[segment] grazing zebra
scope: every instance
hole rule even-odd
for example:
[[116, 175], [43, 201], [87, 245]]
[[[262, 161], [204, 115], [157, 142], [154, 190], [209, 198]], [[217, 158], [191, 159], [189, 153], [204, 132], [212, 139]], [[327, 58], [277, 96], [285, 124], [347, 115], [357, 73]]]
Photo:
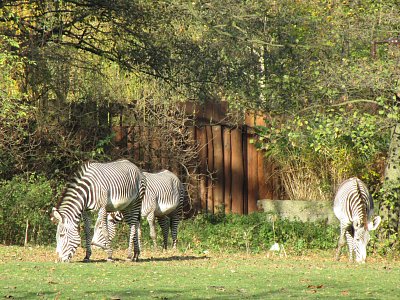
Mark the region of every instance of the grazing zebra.
[[[175, 174], [167, 170], [157, 173], [151, 173], [143, 172], [147, 185], [142, 205], [141, 215], [147, 218], [150, 229], [150, 235], [153, 241], [154, 247], [156, 247], [156, 237], [155, 218], [157, 218], [158, 222], [162, 229], [163, 235], [163, 248], [167, 250], [168, 236], [170, 226], [173, 243], [173, 248], [176, 249], [177, 241], [178, 226], [182, 215], [184, 192], [183, 184]], [[108, 233], [110, 240], [115, 236], [116, 224], [124, 219], [125, 214], [120, 212], [108, 214]], [[92, 245], [104, 248], [105, 240], [99, 219], [96, 223]]]
[[109, 243], [107, 227], [107, 212], [118, 211], [122, 211], [131, 229], [130, 236], [129, 249], [132, 249], [132, 242], [134, 245], [134, 253], [133, 258], [131, 251], [127, 256], [137, 261], [140, 251], [137, 232], [140, 219], [141, 205], [146, 185], [146, 180], [139, 168], [128, 160], [119, 160], [114, 162], [104, 163], [89, 162], [84, 164], [78, 174], [67, 186], [57, 205], [52, 209], [51, 220], [58, 225], [56, 237], [57, 241], [57, 252], [61, 261], [69, 261], [75, 252], [80, 242], [80, 237], [78, 229], [80, 217], [84, 219], [86, 242], [86, 252], [85, 261], [89, 261], [91, 254], [91, 241], [90, 220], [86, 210], [99, 210], [99, 217], [98, 219], [103, 226], [103, 233], [105, 237], [105, 248], [108, 254], [108, 259], [112, 260], [112, 250]]
[[349, 252], [349, 257], [350, 261], [353, 261], [353, 250], [355, 253], [357, 262], [365, 263], [366, 257], [366, 247], [369, 241], [370, 237], [369, 231], [374, 230], [379, 226], [381, 219], [379, 216], [375, 216], [371, 223], [371, 217], [373, 213], [374, 206], [372, 198], [365, 184], [359, 178], [350, 178], [342, 183], [339, 187], [334, 200], [334, 213], [339, 220], [341, 233], [338, 242], [338, 247], [336, 253], [336, 260], [339, 260], [341, 249], [347, 241]]

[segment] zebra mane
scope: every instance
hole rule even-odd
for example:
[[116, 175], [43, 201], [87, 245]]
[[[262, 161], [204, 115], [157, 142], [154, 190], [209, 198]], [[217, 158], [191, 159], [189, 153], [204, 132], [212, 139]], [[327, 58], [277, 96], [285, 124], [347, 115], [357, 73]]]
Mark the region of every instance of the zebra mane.
[[367, 229], [368, 227], [367, 220], [367, 207], [366, 209], [367, 203], [365, 200], [366, 200], [362, 192], [362, 190], [360, 186], [359, 179], [356, 178], [356, 183], [357, 191], [359, 198], [360, 199], [364, 202], [363, 209], [363, 218], [362, 220], [364, 229], [368, 230]]
[[75, 188], [77, 185], [78, 180], [85, 174], [91, 163], [95, 162], [93, 161], [88, 161], [81, 165], [81, 169], [77, 171], [71, 180], [68, 181], [66, 185], [63, 189], [61, 194], [58, 199], [55, 208], [58, 210], [62, 203], [66, 195], [70, 190]]

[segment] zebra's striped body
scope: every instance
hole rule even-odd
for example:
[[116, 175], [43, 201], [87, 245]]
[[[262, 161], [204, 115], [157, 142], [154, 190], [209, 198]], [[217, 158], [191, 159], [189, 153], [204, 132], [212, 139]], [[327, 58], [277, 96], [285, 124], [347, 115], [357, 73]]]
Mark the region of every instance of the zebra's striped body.
[[355, 252], [357, 262], [365, 262], [366, 258], [366, 247], [370, 238], [369, 231], [377, 228], [381, 220], [380, 216], [376, 216], [371, 223], [371, 218], [373, 214], [374, 206], [372, 198], [365, 184], [359, 178], [350, 178], [342, 183], [339, 187], [334, 200], [334, 212], [340, 223], [340, 236], [338, 242], [338, 247], [336, 253], [336, 259], [339, 261], [341, 249], [347, 241], [349, 252], [349, 258], [351, 262], [353, 259], [353, 252]]
[[[79, 225], [80, 217], [82, 217], [84, 221], [86, 241], [86, 253], [85, 260], [89, 260], [91, 253], [91, 249], [90, 242], [91, 238], [90, 225], [90, 220], [86, 212], [88, 210], [99, 210], [99, 221], [103, 226], [103, 233], [105, 237], [105, 247], [108, 253], [108, 258], [111, 259], [112, 253], [108, 237], [107, 224], [107, 212], [118, 211], [123, 211], [127, 223], [131, 226], [130, 242], [129, 246], [131, 250], [134, 243], [134, 252], [133, 259], [137, 260], [140, 252], [137, 233], [140, 216], [141, 205], [144, 194], [146, 183], [145, 178], [137, 166], [127, 160], [118, 160], [118, 161], [107, 163], [97, 163], [93, 162], [85, 163], [78, 174], [73, 181], [68, 184], [57, 206], [53, 209], [51, 217], [52, 221], [58, 224], [56, 237], [57, 241], [57, 251], [62, 261], [69, 261], [75, 252], [80, 242], [80, 238], [78, 229]], [[131, 252], [128, 257], [132, 257]]]
[[[150, 235], [153, 241], [154, 246], [156, 247], [156, 238], [155, 219], [157, 219], [162, 229], [163, 235], [163, 248], [167, 250], [168, 236], [170, 227], [173, 243], [173, 248], [176, 248], [177, 240], [178, 226], [182, 215], [184, 192], [183, 185], [175, 174], [166, 170], [158, 173], [152, 173], [142, 172], [146, 178], [147, 186], [142, 205], [141, 215], [147, 218], [150, 229]], [[110, 240], [114, 237], [117, 223], [123, 219], [125, 215], [120, 212], [108, 214], [108, 232]], [[104, 237], [103, 232], [96, 222], [95, 231], [92, 244], [104, 248]]]

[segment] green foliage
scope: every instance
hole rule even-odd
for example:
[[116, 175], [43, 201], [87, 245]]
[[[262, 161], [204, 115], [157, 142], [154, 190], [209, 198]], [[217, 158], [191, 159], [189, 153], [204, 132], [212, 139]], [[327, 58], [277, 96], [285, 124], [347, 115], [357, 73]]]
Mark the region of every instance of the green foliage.
[[[350, 111], [340, 108], [325, 111], [303, 116], [296, 116], [283, 122], [273, 120], [265, 126], [258, 126], [257, 131], [259, 137], [256, 143], [257, 147], [266, 151], [266, 155], [271, 157], [278, 162], [281, 167], [284, 182], [289, 184], [284, 188], [291, 199], [303, 199], [304, 195], [292, 190], [294, 185], [300, 186], [305, 184], [312, 186], [313, 192], [308, 191], [305, 195], [317, 197], [316, 199], [331, 199], [335, 188], [341, 181], [352, 176], [358, 176], [370, 184], [378, 184], [380, 170], [376, 168], [376, 163], [387, 149], [389, 136], [389, 130], [381, 131], [386, 119], [376, 115], [354, 109]], [[285, 181], [285, 177], [290, 174], [300, 174], [304, 176], [291, 177]], [[375, 135], [377, 131], [381, 132], [380, 136]], [[293, 180], [299, 180], [294, 183]]]
[[379, 254], [392, 256], [400, 250], [399, 235], [399, 221], [400, 205], [399, 201], [400, 195], [400, 183], [398, 182], [385, 181], [385, 183], [375, 192], [373, 196], [376, 200], [376, 205], [379, 210], [375, 209], [382, 218], [382, 221], [378, 230], [379, 236], [378, 234], [377, 244], [379, 244]]
[[[207, 253], [207, 251], [227, 253], [245, 252], [250, 253], [258, 253], [267, 251], [276, 242], [283, 244], [286, 249], [298, 254], [317, 249], [323, 250], [332, 249], [337, 246], [337, 240], [339, 232], [339, 227], [325, 224], [326, 223], [306, 223], [299, 221], [291, 221], [284, 219], [280, 219], [273, 215], [265, 213], [251, 213], [253, 214], [243, 216], [232, 214], [225, 215], [221, 214], [215, 215], [205, 214], [201, 214], [191, 219], [182, 221], [179, 226], [178, 239], [178, 247], [184, 251], [190, 250], [199, 253]], [[127, 244], [128, 232], [128, 227], [124, 224], [119, 226], [116, 237], [114, 241], [114, 245], [125, 249]], [[152, 243], [149, 234], [148, 224], [146, 220], [142, 220], [142, 243], [146, 248], [151, 247]], [[162, 245], [162, 235], [158, 225], [157, 230], [158, 246]], [[168, 244], [171, 245], [171, 237]]]
[[23, 245], [25, 240], [25, 235], [27, 227], [28, 243], [37, 244], [48, 244], [54, 242], [56, 226], [50, 222], [49, 214], [54, 203], [54, 195], [52, 187], [52, 183], [43, 176], [34, 174], [23, 176], [16, 176], [11, 181], [0, 181], [0, 215], [0, 243]]
[[299, 254], [312, 249], [331, 249], [336, 246], [337, 238], [337, 228], [321, 223], [305, 223], [298, 221], [291, 221], [284, 219], [280, 219], [273, 215], [264, 213], [255, 213], [245, 216], [241, 216], [233, 214], [225, 215], [200, 215], [193, 219], [184, 221], [180, 228], [179, 240], [181, 248], [191, 248], [196, 251], [203, 252], [208, 250], [220, 252], [240, 252], [257, 253], [267, 251], [276, 242], [284, 244], [285, 248], [292, 250]]

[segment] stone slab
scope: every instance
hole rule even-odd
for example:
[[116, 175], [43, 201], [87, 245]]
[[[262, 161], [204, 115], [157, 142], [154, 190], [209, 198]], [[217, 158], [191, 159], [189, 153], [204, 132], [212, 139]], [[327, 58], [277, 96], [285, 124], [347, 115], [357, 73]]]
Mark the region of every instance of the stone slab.
[[324, 221], [328, 224], [336, 224], [339, 222], [335, 216], [333, 210], [333, 203], [329, 202], [321, 201], [311, 201], [289, 200], [271, 200], [263, 199], [257, 201], [257, 204], [259, 211], [270, 212], [274, 213], [281, 217], [281, 218], [293, 220], [299, 220], [305, 222], [309, 222]]

